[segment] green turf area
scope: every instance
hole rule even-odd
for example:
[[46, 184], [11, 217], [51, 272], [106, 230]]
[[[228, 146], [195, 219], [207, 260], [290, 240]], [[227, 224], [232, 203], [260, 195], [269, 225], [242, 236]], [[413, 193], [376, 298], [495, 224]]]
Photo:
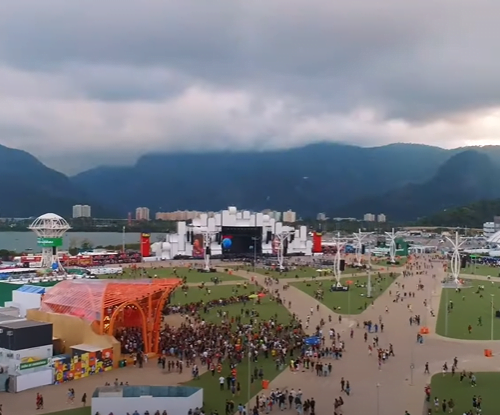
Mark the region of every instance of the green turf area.
[[[190, 286], [185, 293], [180, 289], [176, 290], [171, 297], [170, 305], [182, 305], [201, 301], [205, 302], [213, 300], [223, 299], [227, 299], [234, 296], [255, 294], [254, 286], [250, 285], [245, 289], [243, 283], [239, 285], [226, 285], [212, 286], [202, 289]], [[254, 299], [245, 305], [248, 308], [253, 308], [259, 312], [259, 317], [266, 320], [277, 315], [278, 321], [288, 321], [290, 315], [287, 309], [266, 297], [262, 297], [258, 305]], [[221, 317], [217, 317], [217, 310], [225, 311], [229, 317], [233, 316], [240, 315], [243, 307], [242, 302], [221, 307], [215, 307], [209, 310], [207, 314], [202, 314], [202, 317], [209, 322], [217, 323], [221, 323]], [[245, 317], [241, 320], [244, 324], [248, 322]]]
[[[473, 280], [469, 281], [473, 287], [463, 289], [459, 292], [452, 288], [447, 288], [442, 290], [440, 305], [436, 329], [437, 334], [453, 338], [475, 340], [491, 340], [491, 324], [492, 306], [491, 302], [493, 297], [493, 305], [494, 313], [500, 309], [500, 283], [488, 281]], [[495, 341], [500, 339], [500, 318], [493, 317], [493, 332]], [[453, 301], [453, 309], [448, 314], [448, 330], [446, 333], [446, 305], [448, 300], [448, 304]], [[468, 325], [472, 326], [471, 334], [468, 333]], [[478, 287], [485, 287], [478, 294]], [[478, 318], [482, 320], [482, 325], [479, 325]]]
[[[5, 301], [12, 301], [12, 291], [16, 290], [24, 285], [22, 284], [13, 284], [5, 282], [0, 282], [0, 306], [4, 306]], [[48, 287], [54, 286], [58, 282], [46, 282], [44, 283], [31, 283], [28, 285], [32, 285]]]
[[[204, 408], [207, 414], [216, 409], [220, 415], [225, 413], [225, 403], [226, 399], [232, 400], [235, 405], [235, 413], [239, 403], [244, 405], [258, 393], [262, 390], [262, 382], [258, 379], [249, 383], [249, 374], [253, 374], [254, 368], [262, 369], [264, 375], [263, 379], [271, 381], [283, 370], [288, 370], [287, 365], [278, 369], [271, 355], [267, 359], [261, 355], [258, 359], [257, 363], [249, 363], [247, 358], [237, 366], [237, 379], [240, 383], [241, 387], [240, 395], [233, 397], [231, 393], [226, 387], [221, 391], [219, 385], [219, 378], [221, 375], [226, 376], [230, 374], [229, 362], [224, 362], [221, 374], [216, 373], [213, 377], [210, 371], [205, 373], [198, 379], [187, 382], [187, 385], [204, 388]], [[290, 314], [283, 306], [264, 298], [261, 304], [251, 304], [246, 306], [252, 308], [259, 313], [259, 319], [266, 320], [273, 316], [277, 316], [277, 321], [284, 324], [288, 324], [291, 320]], [[242, 306], [240, 305], [229, 306], [221, 308], [231, 315], [239, 314]], [[215, 315], [216, 310], [210, 310], [211, 315]], [[248, 323], [244, 317], [242, 323]], [[249, 403], [253, 407], [253, 401]]]
[[48, 415], [91, 415], [91, 409], [90, 407], [87, 407], [83, 408], [79, 408], [69, 409], [62, 411], [54, 412], [46, 414]]
[[[449, 400], [453, 399], [455, 406], [453, 413], [460, 415], [468, 411], [473, 409], [472, 403], [472, 399], [474, 395], [482, 397], [482, 414], [497, 414], [500, 407], [500, 395], [498, 392], [498, 385], [500, 381], [500, 373], [496, 372], [481, 372], [475, 373], [477, 386], [472, 388], [468, 377], [461, 382], [459, 380], [459, 372], [452, 377], [451, 374], [446, 375], [438, 374], [434, 375], [431, 380], [431, 401], [430, 405], [434, 409], [433, 398], [438, 397], [441, 403], [443, 399]], [[442, 413], [442, 408], [439, 406], [439, 412]]]
[[461, 269], [461, 273], [464, 274], [478, 275], [483, 276], [500, 277], [500, 267], [493, 267], [486, 265], [482, 265], [476, 264], [478, 265], [470, 265], [465, 268]]
[[389, 267], [391, 268], [396, 267], [400, 267], [404, 266], [407, 262], [407, 257], [399, 257], [401, 258], [397, 259], [398, 264], [388, 264], [389, 258], [380, 258], [376, 259], [372, 258], [372, 265], [382, 267]]
[[[129, 268], [124, 268], [124, 273], [119, 278], [123, 279], [132, 278], [144, 278], [148, 277], [165, 278], [182, 278], [186, 277], [188, 283], [193, 283], [210, 282], [212, 278], [217, 277], [221, 281], [235, 281], [242, 280], [243, 278], [223, 272], [207, 273], [201, 273], [196, 270], [192, 270], [185, 267], [172, 268], [174, 267], [166, 267], [164, 268], [139, 268], [135, 269]], [[114, 274], [110, 276], [105, 275], [100, 278], [115, 278]]]
[[[316, 267], [300, 267], [296, 269], [286, 272], [280, 272], [257, 267], [254, 272], [252, 267], [246, 267], [242, 269], [247, 271], [249, 276], [251, 276], [253, 272], [263, 275], [268, 275], [276, 278], [297, 279], [312, 279], [319, 276], [328, 276], [334, 279], [332, 267], [329, 273], [322, 273], [318, 272]], [[346, 267], [342, 274], [363, 274], [365, 273], [357, 269], [353, 268]]]
[[372, 278], [372, 298], [366, 298], [367, 290], [366, 286], [368, 277], [360, 277], [346, 278], [342, 279], [343, 286], [349, 281], [353, 281], [348, 292], [329, 292], [332, 282], [330, 281], [313, 281], [292, 283], [292, 285], [300, 289], [314, 298], [317, 291], [322, 289], [324, 292], [324, 297], [320, 302], [337, 313], [342, 314], [360, 314], [366, 309], [368, 305], [384, 292], [392, 283], [399, 274], [394, 274], [391, 278], [390, 274], [380, 274], [380, 278], [378, 278], [379, 273], [373, 273]]

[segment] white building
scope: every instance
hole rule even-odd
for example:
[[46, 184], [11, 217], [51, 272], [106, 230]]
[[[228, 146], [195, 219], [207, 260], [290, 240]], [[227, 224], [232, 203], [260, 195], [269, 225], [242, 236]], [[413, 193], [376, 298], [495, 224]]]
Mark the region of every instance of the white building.
[[319, 221], [326, 221], [327, 219], [327, 218], [325, 213], [318, 213], [316, 219]]
[[149, 208], [145, 207], [138, 207], [137, 209], [136, 207], [135, 218], [136, 220], [141, 221], [149, 221], [150, 219], [150, 212]]
[[87, 205], [74, 205], [72, 209], [72, 217], [75, 218], [87, 217], [90, 218], [91, 216], [91, 206]]
[[296, 212], [289, 210], [285, 212], [283, 212], [282, 219], [283, 217], [283, 222], [289, 223], [293, 223], [296, 222]]
[[382, 213], [381, 213], [377, 215], [377, 222], [384, 223], [386, 222], [386, 215]]
[[487, 222], [483, 224], [483, 233], [486, 238], [488, 238], [495, 234], [496, 232], [500, 230], [500, 224], [498, 224], [494, 222]]
[[153, 243], [151, 249], [156, 259], [170, 260], [177, 256], [184, 256], [201, 258], [208, 249], [211, 256], [223, 254], [222, 240], [227, 233], [234, 232], [240, 228], [244, 232], [244, 228], [253, 228], [258, 233], [259, 249], [261, 254], [275, 254], [277, 247], [277, 238], [285, 233], [294, 233], [287, 244], [287, 254], [296, 254], [312, 255], [312, 241], [308, 240], [307, 227], [303, 226], [296, 228], [286, 225], [263, 213], [252, 213], [248, 211], [238, 211], [236, 207], [231, 207], [210, 217], [204, 212], [190, 224], [183, 221], [177, 222], [177, 234], [167, 234], [165, 241]]
[[363, 218], [364, 221], [367, 222], [374, 222], [376, 218], [374, 214], [370, 213], [366, 213]]

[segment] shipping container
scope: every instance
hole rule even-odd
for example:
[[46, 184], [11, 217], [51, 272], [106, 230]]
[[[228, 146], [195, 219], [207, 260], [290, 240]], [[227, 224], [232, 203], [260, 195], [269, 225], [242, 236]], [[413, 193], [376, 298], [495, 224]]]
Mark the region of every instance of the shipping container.
[[37, 347], [52, 345], [53, 339], [53, 327], [51, 323], [24, 320], [5, 323], [0, 323], [0, 348], [14, 351], [18, 350], [29, 349]]

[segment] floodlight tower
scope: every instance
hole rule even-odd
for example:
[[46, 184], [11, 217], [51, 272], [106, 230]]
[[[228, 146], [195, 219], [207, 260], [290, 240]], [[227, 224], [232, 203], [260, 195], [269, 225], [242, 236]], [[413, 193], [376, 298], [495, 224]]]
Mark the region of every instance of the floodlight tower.
[[211, 269], [210, 265], [211, 249], [211, 245], [213, 238], [218, 232], [209, 230], [206, 228], [201, 227], [196, 230], [203, 236], [204, 254], [204, 271], [209, 273]]
[[37, 236], [37, 245], [42, 248], [42, 254], [41, 267], [62, 271], [63, 269], [58, 256], [58, 248], [62, 246], [64, 234], [71, 228], [65, 219], [53, 213], [47, 213], [35, 219], [28, 229], [32, 230]]
[[340, 233], [337, 233], [337, 237], [333, 239], [336, 245], [336, 252], [334, 260], [334, 266], [333, 268], [337, 286], [341, 286], [340, 280], [341, 278], [341, 252], [342, 248], [346, 245], [348, 239], [344, 238], [340, 238]]
[[285, 243], [289, 241], [290, 237], [295, 234], [295, 230], [283, 230], [279, 233], [275, 234], [275, 237], [277, 237], [279, 241], [279, 248], [277, 252], [277, 254], [278, 266], [280, 271], [284, 270], [284, 251]]
[[399, 235], [395, 233], [394, 228], [392, 228], [392, 232], [385, 232], [386, 236], [389, 238], [390, 242], [389, 248], [390, 262], [394, 264], [396, 261], [396, 239]]
[[362, 253], [363, 241], [366, 237], [374, 233], [372, 232], [362, 232], [359, 228], [358, 233], [353, 233], [354, 238], [356, 242], [356, 252], [355, 250], [356, 257], [356, 264], [357, 266], [361, 266]]
[[453, 251], [450, 263], [450, 267], [451, 271], [455, 284], [459, 285], [459, 280], [461, 265], [461, 259], [459, 250], [466, 241], [466, 239], [460, 240], [458, 232], [456, 232], [455, 236], [455, 240], [450, 239], [452, 238], [446, 237], [446, 239], [452, 244]]

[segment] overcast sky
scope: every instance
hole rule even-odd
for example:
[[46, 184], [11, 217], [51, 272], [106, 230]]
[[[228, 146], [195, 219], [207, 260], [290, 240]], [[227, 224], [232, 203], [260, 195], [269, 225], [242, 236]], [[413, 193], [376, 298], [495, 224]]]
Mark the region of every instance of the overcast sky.
[[498, 52], [500, 1], [471, 0], [224, 0], [3, 0], [0, 9], [0, 144], [27, 150], [54, 167], [71, 173], [102, 163], [130, 162], [142, 153], [158, 150], [261, 149], [298, 146], [317, 141], [339, 141], [368, 146], [399, 142], [425, 143], [449, 148], [468, 145], [500, 144], [500, 56]]

